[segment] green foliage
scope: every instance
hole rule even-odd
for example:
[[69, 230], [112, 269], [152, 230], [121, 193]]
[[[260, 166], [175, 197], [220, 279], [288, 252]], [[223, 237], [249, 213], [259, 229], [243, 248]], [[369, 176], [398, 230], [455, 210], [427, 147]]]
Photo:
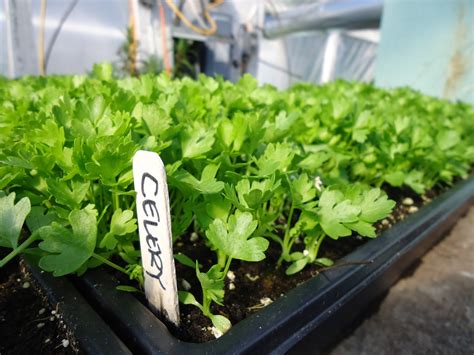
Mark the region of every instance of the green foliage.
[[224, 183], [215, 179], [215, 177], [219, 167], [215, 165], [210, 164], [205, 167], [202, 172], [200, 181], [193, 176], [185, 170], [181, 170], [181, 171], [173, 176], [178, 181], [188, 186], [192, 189], [200, 193], [205, 194], [216, 194], [224, 188]]
[[95, 64], [93, 68], [93, 72], [96, 77], [101, 80], [108, 81], [112, 79], [113, 69], [112, 65], [109, 63], [102, 63], [100, 64]]
[[322, 194], [319, 200], [321, 227], [327, 235], [334, 239], [338, 239], [340, 237], [348, 236], [352, 234], [351, 230], [348, 226], [358, 221], [358, 216], [361, 212], [361, 209], [357, 206], [352, 205], [350, 201], [346, 199], [342, 192], [335, 190], [334, 191], [326, 190]]
[[116, 249], [117, 241], [116, 237], [121, 236], [135, 232], [137, 230], [136, 219], [132, 217], [134, 215], [133, 211], [129, 210], [122, 211], [119, 207], [112, 216], [110, 227], [110, 231], [106, 234], [100, 243], [100, 247], [105, 247], [110, 250]]
[[287, 144], [276, 144], [270, 143], [266, 148], [265, 152], [261, 157], [256, 160], [256, 164], [258, 168], [258, 176], [267, 176], [272, 174], [277, 171], [285, 172], [290, 165], [294, 155], [293, 149]]
[[[283, 92], [268, 85], [259, 87], [251, 76], [245, 75], [236, 84], [203, 76], [173, 80], [165, 75], [115, 79], [110, 64], [96, 65], [91, 76], [57, 76], [1, 81], [0, 90], [0, 190], [0, 246], [12, 248], [12, 256], [38, 244], [41, 249], [41, 267], [58, 275], [84, 271], [101, 263], [117, 268], [141, 285], [143, 278], [137, 241], [131, 159], [138, 149], [158, 152], [166, 164], [170, 197], [174, 242], [186, 235], [196, 235], [215, 252], [217, 263], [206, 272], [195, 271], [203, 289], [203, 310], [220, 330], [230, 325], [209, 310], [213, 302], [224, 302], [223, 279], [235, 258], [244, 261], [262, 261], [271, 240], [282, 248], [279, 265], [285, 265], [288, 274], [294, 274], [312, 262], [327, 266], [333, 262], [318, 253], [325, 238], [340, 239], [355, 234], [372, 238], [376, 236], [374, 224], [388, 215], [394, 205], [383, 190], [387, 186], [409, 188], [420, 194], [438, 184], [451, 184], [455, 178], [468, 176], [474, 162], [474, 106], [459, 102], [455, 103], [425, 96], [407, 88], [380, 90], [369, 84], [337, 81], [323, 86], [299, 84]], [[25, 219], [31, 235], [23, 242], [20, 235]], [[196, 262], [178, 254], [175, 259], [189, 266]], [[294, 249], [296, 241], [303, 241], [304, 251]], [[196, 304], [188, 294], [182, 300]], [[123, 264], [123, 268], [111, 262], [111, 258]]]
[[208, 317], [216, 328], [223, 334], [231, 328], [231, 323], [227, 318], [221, 315], [212, 314], [210, 307], [212, 302], [222, 304], [224, 297], [224, 284], [223, 275], [219, 270], [219, 266], [215, 265], [209, 269], [207, 273], [200, 272], [198, 264], [196, 262], [196, 274], [202, 289], [202, 304], [196, 300], [193, 294], [185, 291], [179, 291], [179, 300], [184, 304], [193, 305], [197, 307], [202, 311], [204, 315]]
[[18, 240], [20, 236], [22, 227], [27, 215], [30, 211], [31, 207], [29, 199], [25, 197], [23, 198], [15, 204], [15, 193], [13, 192], [6, 196], [0, 196], [0, 246], [10, 248], [16, 248], [18, 245]]
[[254, 262], [263, 260], [265, 257], [264, 251], [269, 247], [269, 241], [261, 237], [249, 238], [254, 232], [257, 227], [258, 222], [253, 219], [252, 214], [246, 212], [233, 214], [229, 218], [227, 222], [217, 218], [208, 228], [206, 235], [211, 244], [218, 250], [228, 257], [246, 261], [250, 261]]
[[53, 272], [54, 276], [62, 276], [73, 272], [79, 269], [92, 255], [96, 246], [97, 226], [96, 221], [97, 211], [89, 206], [81, 210], [73, 210], [68, 217], [71, 229], [66, 228], [54, 222], [49, 226], [43, 227], [40, 232], [41, 237], [43, 240], [38, 246], [49, 254], [41, 258], [39, 264], [41, 268], [47, 271]]

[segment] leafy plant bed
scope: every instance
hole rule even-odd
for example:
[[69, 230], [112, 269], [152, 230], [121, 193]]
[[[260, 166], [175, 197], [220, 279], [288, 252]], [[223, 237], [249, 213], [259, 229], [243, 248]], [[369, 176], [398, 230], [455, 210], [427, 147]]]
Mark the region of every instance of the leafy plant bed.
[[[147, 353], [252, 353], [256, 351], [283, 353], [290, 350], [295, 352], [323, 350], [340, 336], [341, 332], [363, 313], [370, 303], [390, 287], [414, 261], [439, 240], [474, 201], [474, 177], [461, 182], [412, 215], [383, 232], [381, 236], [362, 245], [336, 263], [339, 267], [328, 269], [283, 295], [277, 300], [237, 324], [225, 335], [208, 343], [198, 344], [182, 341], [173, 336], [166, 327], [140, 300], [129, 294], [117, 293], [115, 289], [118, 281], [102, 270], [93, 270], [75, 281], [82, 293], [113, 327], [119, 336], [135, 351]], [[242, 292], [254, 292], [251, 287]]]
[[[287, 289], [280, 288], [271, 298], [264, 294], [276, 283], [287, 283], [286, 275], [292, 275], [295, 285], [321, 268], [331, 272], [333, 262], [362, 238], [376, 238], [381, 226], [388, 227], [396, 220], [395, 200], [408, 191], [417, 203], [430, 191], [468, 177], [474, 163], [474, 107], [465, 103], [454, 103], [424, 96], [407, 88], [384, 90], [370, 84], [335, 82], [321, 87], [301, 83], [283, 92], [267, 85], [259, 87], [255, 79], [246, 74], [237, 83], [201, 76], [196, 80], [174, 80], [164, 75], [117, 79], [113, 77], [111, 65], [96, 65], [91, 76], [28, 78], [11, 81], [0, 79], [0, 242], [0, 246], [12, 250], [0, 262], [0, 268], [21, 253], [33, 254], [40, 268], [56, 276], [88, 274], [89, 270], [105, 265], [124, 275], [121, 290], [143, 292], [144, 276], [135, 216], [136, 206], [131, 159], [139, 149], [159, 153], [165, 165], [169, 194], [175, 260], [183, 265], [179, 287], [179, 299], [186, 311], [194, 307], [192, 314], [207, 334], [200, 339], [184, 334], [184, 338], [196, 341], [209, 339], [209, 329], [218, 338], [253, 310], [271, 302]], [[247, 285], [249, 293], [256, 277], [262, 282], [262, 294], [237, 308], [233, 306], [238, 288]], [[158, 228], [160, 220], [157, 212], [147, 227]], [[411, 205], [408, 212], [416, 212], [417, 206]], [[276, 269], [274, 280], [267, 272]], [[351, 262], [366, 263], [366, 258]], [[204, 245], [208, 250], [196, 253]]]

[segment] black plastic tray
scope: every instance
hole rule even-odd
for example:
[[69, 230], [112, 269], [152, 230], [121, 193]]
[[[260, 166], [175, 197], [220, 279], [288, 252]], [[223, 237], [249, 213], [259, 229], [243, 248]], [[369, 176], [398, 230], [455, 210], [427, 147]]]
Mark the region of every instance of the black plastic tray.
[[413, 262], [439, 240], [474, 201], [474, 177], [459, 183], [429, 204], [385, 232], [380, 237], [368, 242], [337, 263], [370, 261], [370, 264], [349, 266], [332, 269], [300, 285], [262, 310], [233, 326], [229, 332], [220, 338], [210, 342], [201, 344], [183, 342], [171, 335], [163, 323], [145, 306], [132, 295], [115, 291], [116, 282], [105, 272], [98, 270], [89, 271], [85, 276], [76, 280], [77, 286], [84, 296], [132, 351], [139, 353], [199, 354], [275, 353], [311, 351], [311, 353], [324, 349], [340, 336], [341, 332], [363, 313], [373, 300], [387, 290]]
[[67, 278], [55, 278], [50, 274], [42, 271], [36, 266], [34, 261], [25, 257], [25, 265], [27, 270], [41, 289], [52, 305], [57, 306], [62, 318], [66, 325], [73, 333], [81, 351], [91, 354], [118, 355], [133, 354], [104, 321], [92, 308]]

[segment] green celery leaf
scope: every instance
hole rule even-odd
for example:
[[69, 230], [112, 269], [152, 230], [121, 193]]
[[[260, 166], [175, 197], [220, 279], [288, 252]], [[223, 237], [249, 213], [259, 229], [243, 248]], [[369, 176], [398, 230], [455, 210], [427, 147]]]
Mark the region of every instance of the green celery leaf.
[[216, 194], [208, 197], [207, 196], [205, 202], [206, 210], [207, 214], [213, 219], [219, 219], [226, 220], [230, 211], [231, 207], [231, 203], [221, 195]]
[[84, 182], [72, 181], [73, 182], [62, 181], [58, 179], [47, 179], [48, 190], [55, 198], [57, 202], [66, 206], [71, 209], [79, 209], [89, 189], [90, 185], [89, 181]]
[[[251, 182], [247, 179], [243, 179], [239, 181], [235, 187], [236, 193], [237, 191], [238, 201], [236, 205], [239, 209], [245, 210], [247, 208], [254, 210], [259, 208], [270, 199], [276, 190], [280, 187], [281, 181], [279, 180], [275, 181], [275, 175], [272, 175], [271, 178], [260, 180], [256, 180]], [[246, 208], [238, 207], [242, 206]], [[230, 192], [230, 197], [232, 194]], [[232, 201], [232, 197], [230, 198]]]
[[222, 304], [224, 297], [224, 281], [222, 273], [218, 265], [213, 265], [206, 273], [200, 272], [198, 263], [196, 261], [196, 274], [200, 282], [205, 297], [219, 304]]
[[52, 211], [40, 206], [34, 206], [26, 219], [26, 223], [30, 231], [33, 232], [42, 227], [50, 224], [54, 221], [59, 222], [59, 217]]
[[93, 254], [96, 245], [97, 229], [97, 211], [89, 206], [81, 210], [73, 210], [69, 216], [69, 220], [72, 230], [64, 227], [55, 222], [41, 229], [40, 235], [43, 240], [39, 245], [40, 248], [49, 254], [40, 259], [39, 266], [43, 269], [47, 271], [53, 272], [54, 276], [61, 276], [72, 273], [79, 269]]
[[180, 302], [186, 305], [193, 305], [201, 309], [202, 309], [201, 303], [200, 305], [198, 301], [197, 301], [192, 293], [185, 291], [178, 291], [178, 297]]
[[1, 167], [0, 165], [0, 189], [3, 189], [10, 184], [22, 173], [22, 169], [21, 168], [6, 166]]
[[436, 138], [438, 145], [441, 150], [445, 151], [457, 145], [460, 141], [461, 140], [459, 135], [456, 131], [452, 130], [443, 130], [438, 133], [438, 134]]
[[367, 189], [357, 186], [350, 188], [346, 195], [346, 197], [350, 198], [353, 204], [359, 207], [361, 211], [358, 219], [371, 223], [373, 223], [384, 218], [391, 213], [392, 210], [395, 205], [395, 201], [389, 200], [385, 192], [378, 188]]
[[127, 285], [119, 285], [115, 287], [117, 288], [116, 289], [120, 291], [134, 293], [142, 293], [144, 292], [135, 287]]
[[370, 131], [369, 129], [372, 116], [370, 112], [368, 111], [363, 111], [357, 118], [353, 129], [352, 136], [353, 140], [354, 140], [359, 143], [364, 143], [367, 139], [367, 137]]
[[217, 315], [212, 314], [210, 317], [211, 321], [215, 328], [216, 328], [222, 333], [224, 333], [228, 331], [232, 326], [230, 320], [225, 317], [221, 315]]
[[353, 223], [346, 223], [345, 226], [346, 226], [358, 233], [359, 235], [367, 237], [374, 238], [376, 237], [376, 231], [374, 226], [370, 223], [360, 220], [358, 221]]
[[296, 112], [292, 112], [288, 114], [284, 111], [280, 111], [276, 117], [275, 118], [275, 128], [277, 131], [286, 132], [290, 130], [300, 115]]
[[211, 150], [215, 140], [213, 130], [207, 129], [203, 127], [197, 126], [193, 126], [195, 127], [190, 127], [184, 130], [181, 135], [181, 146], [183, 158], [195, 158], [202, 157], [203, 155]]
[[13, 192], [6, 196], [0, 196], [0, 246], [10, 248], [16, 248], [18, 245], [18, 240], [20, 236], [23, 225], [27, 216], [30, 212], [31, 208], [30, 200], [26, 197], [23, 198], [15, 204], [15, 194]]
[[195, 267], [195, 262], [190, 258], [183, 253], [181, 252], [176, 253], [178, 254], [174, 254], [174, 259], [175, 259], [180, 263], [183, 265], [190, 267], [194, 269]]
[[113, 69], [112, 65], [109, 63], [104, 63], [106, 62], [102, 63], [94, 64], [93, 68], [93, 72], [98, 79], [105, 81], [109, 81], [112, 79]]
[[59, 127], [53, 119], [48, 119], [45, 123], [41, 128], [34, 131], [34, 139], [36, 142], [45, 144], [51, 147], [58, 147], [62, 150], [65, 140], [64, 131], [64, 127]]
[[217, 181], [215, 177], [219, 168], [218, 165], [209, 164], [203, 169], [200, 180], [198, 180], [193, 176], [185, 170], [183, 169], [176, 173], [173, 177], [180, 182], [183, 183], [204, 194], [214, 194], [220, 192], [224, 187], [224, 183], [221, 181]]
[[350, 223], [345, 223], [345, 226], [355, 231], [361, 235], [372, 238], [376, 237], [375, 229], [373, 223], [386, 217], [390, 214], [395, 205], [395, 201], [389, 200], [386, 194], [380, 188], [374, 188], [370, 189], [362, 185], [355, 185], [345, 190], [345, 197], [351, 200], [352, 205], [356, 206], [360, 209], [360, 213], [358, 216], [358, 220]]
[[267, 176], [272, 174], [277, 171], [284, 172], [288, 170], [293, 159], [294, 155], [294, 151], [288, 144], [284, 143], [279, 143], [275, 144], [271, 143], [267, 147], [264, 153], [261, 157], [256, 160], [256, 164], [258, 168], [258, 174], [261, 176]]
[[231, 146], [234, 141], [236, 133], [234, 130], [234, 126], [230, 120], [228, 119], [223, 119], [220, 123], [217, 130], [217, 136], [224, 146], [229, 147]]
[[250, 208], [255, 209], [259, 207], [261, 203], [263, 196], [263, 195], [262, 191], [258, 189], [255, 189], [244, 195], [244, 199], [247, 204]]
[[290, 186], [293, 200], [296, 206], [301, 206], [305, 203], [312, 200], [316, 197], [316, 191], [314, 181], [308, 177], [307, 173], [303, 173], [297, 179], [290, 181]]
[[123, 235], [135, 232], [137, 230], [136, 219], [132, 217], [134, 216], [134, 212], [130, 210], [124, 210], [122, 211], [119, 207], [114, 213], [111, 220], [110, 231], [112, 233], [115, 235]]
[[303, 210], [301, 213], [297, 222], [294, 226], [298, 228], [298, 230], [307, 231], [314, 229], [319, 222], [319, 218], [318, 214], [313, 211], [307, 210]]
[[244, 115], [235, 115], [232, 120], [233, 128], [233, 151], [237, 151], [236, 152], [241, 150], [242, 146], [248, 135], [247, 131], [248, 129], [247, 121]]
[[425, 191], [427, 187], [425, 183], [424, 182], [424, 174], [422, 171], [412, 170], [408, 175], [407, 173], [404, 183], [418, 193], [421, 194]]
[[391, 185], [397, 187], [402, 186], [403, 184], [408, 186], [418, 193], [423, 193], [427, 187], [423, 179], [424, 175], [422, 171], [417, 171], [419, 170], [412, 169], [409, 173], [405, 173], [398, 171], [384, 175], [384, 179]]
[[331, 238], [336, 239], [340, 237], [351, 235], [351, 230], [343, 224], [350, 223], [357, 222], [360, 211], [360, 208], [352, 205], [350, 200], [344, 199], [344, 196], [342, 192], [335, 190], [325, 190], [321, 195], [319, 202], [320, 211], [319, 212], [322, 228]]
[[87, 140], [87, 147], [93, 152], [92, 157], [85, 162], [85, 168], [88, 172], [91, 178], [99, 177], [105, 185], [115, 185], [117, 181], [116, 180], [120, 173], [130, 167], [132, 158], [137, 148], [136, 144], [132, 140], [129, 134], [125, 136], [105, 136]]
[[119, 209], [115, 210], [111, 220], [110, 226], [110, 230], [104, 237], [100, 243], [100, 247], [105, 247], [110, 250], [112, 250], [117, 246], [117, 241], [116, 236], [122, 236], [131, 233], [135, 232], [137, 229], [136, 220], [137, 219], [133, 218], [134, 214], [132, 210], [126, 210], [122, 211], [119, 207]]
[[172, 121], [171, 117], [167, 115], [165, 111], [159, 107], [160, 106], [156, 104], [151, 105], [143, 105], [142, 118], [146, 125], [150, 134], [153, 136], [162, 136], [168, 129], [171, 125]]
[[295, 274], [300, 271], [308, 264], [309, 260], [307, 257], [303, 257], [303, 258], [296, 260], [292, 263], [290, 265], [286, 270], [285, 273], [287, 275], [291, 275]]
[[397, 134], [399, 134], [407, 128], [409, 127], [411, 122], [410, 117], [404, 116], [402, 117], [397, 117], [394, 122], [395, 129]]
[[257, 227], [258, 222], [253, 219], [251, 214], [247, 212], [241, 213], [237, 213], [230, 216], [227, 222], [217, 218], [208, 228], [206, 234], [209, 240], [215, 247], [228, 256], [245, 261], [259, 261], [265, 258], [264, 251], [269, 247], [269, 242], [265, 239], [261, 237], [249, 238]]
[[324, 266], [328, 267], [333, 265], [334, 263], [331, 259], [327, 258], [318, 258], [314, 260], [314, 263], [319, 264], [323, 266]]
[[398, 187], [402, 185], [405, 179], [405, 175], [403, 172], [399, 171], [394, 171], [396, 172], [389, 173], [384, 176], [384, 178], [389, 184], [393, 186]]

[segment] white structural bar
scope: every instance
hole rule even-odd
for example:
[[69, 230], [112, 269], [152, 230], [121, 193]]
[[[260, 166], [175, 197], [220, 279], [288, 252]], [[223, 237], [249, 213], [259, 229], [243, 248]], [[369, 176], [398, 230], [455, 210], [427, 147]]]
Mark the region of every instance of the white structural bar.
[[8, 67], [8, 76], [12, 78], [27, 75], [38, 75], [39, 71], [38, 65], [36, 44], [33, 36], [34, 36], [32, 21], [31, 0], [17, 0], [13, 1], [7, 0], [3, 0], [4, 6], [4, 12], [6, 23], [6, 40]]
[[334, 30], [329, 32], [326, 42], [324, 56], [321, 73], [321, 83], [326, 83], [332, 80], [335, 72], [335, 66], [337, 62], [338, 47], [341, 41], [341, 32], [338, 30]]

